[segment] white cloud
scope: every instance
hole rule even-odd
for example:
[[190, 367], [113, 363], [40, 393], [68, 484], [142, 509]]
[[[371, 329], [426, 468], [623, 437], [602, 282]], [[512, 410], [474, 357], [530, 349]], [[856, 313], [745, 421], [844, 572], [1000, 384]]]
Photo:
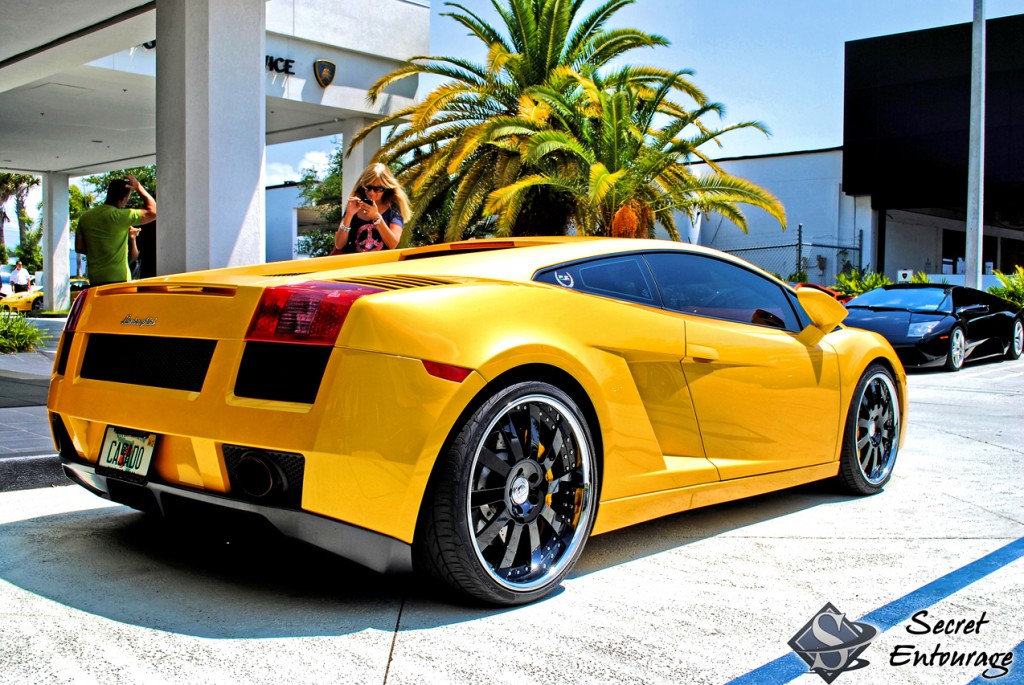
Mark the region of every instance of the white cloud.
[[296, 164], [281, 162], [267, 162], [265, 170], [265, 186], [272, 186], [291, 181], [297, 181], [301, 178], [303, 169], [312, 168], [322, 177], [327, 170], [330, 158], [328, 153], [318, 150], [311, 150], [306, 152], [300, 161]]
[[310, 167], [314, 168], [319, 176], [323, 176], [327, 170], [329, 165], [329, 156], [326, 152], [318, 150], [311, 150], [305, 154], [300, 165], [300, 169]]
[[266, 164], [265, 173], [265, 186], [273, 186], [292, 181], [298, 181], [301, 175], [294, 165], [278, 162], [271, 162]]

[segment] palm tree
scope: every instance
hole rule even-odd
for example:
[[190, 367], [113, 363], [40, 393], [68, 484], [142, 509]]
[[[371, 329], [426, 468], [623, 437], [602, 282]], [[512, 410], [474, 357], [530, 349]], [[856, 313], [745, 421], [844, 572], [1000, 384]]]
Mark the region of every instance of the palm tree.
[[[702, 124], [702, 117], [724, 111], [721, 104], [706, 102], [689, 112], [669, 97], [680, 89], [680, 74], [642, 77], [622, 70], [606, 78], [569, 75], [573, 83], [559, 89], [542, 87], [529, 90], [537, 108], [546, 110], [545, 121], [504, 118], [491, 123], [485, 138], [496, 146], [519, 151], [526, 167], [537, 170], [491, 192], [483, 209], [499, 216], [495, 234], [507, 234], [528, 202], [531, 191], [541, 188], [571, 198], [572, 218], [578, 233], [632, 237], [654, 236], [654, 223], [660, 223], [674, 240], [680, 239], [672, 212], [681, 210], [692, 219], [697, 212], [714, 212], [725, 216], [746, 232], [746, 219], [737, 204], [748, 204], [765, 210], [785, 226], [785, 212], [778, 200], [762, 188], [726, 173], [700, 148], [733, 130], [751, 128], [767, 132], [760, 122], [743, 122], [715, 130]], [[706, 162], [711, 173], [696, 175], [689, 163]]]
[[[605, 29], [606, 23], [615, 13], [635, 0], [608, 0], [584, 17], [579, 16], [583, 0], [490, 0], [499, 17], [498, 27], [491, 26], [475, 13], [456, 3], [445, 3], [454, 10], [445, 14], [465, 27], [486, 46], [486, 63], [450, 57], [416, 57], [376, 82], [368, 93], [375, 100], [392, 84], [417, 74], [431, 74], [450, 79], [427, 95], [423, 101], [372, 124], [357, 135], [352, 145], [381, 127], [396, 126], [377, 157], [391, 166], [411, 192], [413, 204], [412, 226], [422, 218], [435, 222], [436, 234], [450, 240], [461, 238], [484, 220], [484, 202], [491, 192], [532, 173], [514, 142], [494, 139], [494, 121], [513, 120], [543, 124], [548, 111], [528, 95], [531, 88], [544, 87], [558, 91], [574, 73], [590, 74], [635, 48], [669, 45], [665, 38], [634, 29]], [[526, 190], [530, 208], [521, 207], [511, 233], [527, 230], [534, 234], [545, 227], [560, 234], [575, 210], [558, 189], [540, 186]], [[683, 78], [688, 72], [674, 74], [648, 67], [626, 67], [621, 71], [638, 80], [672, 76], [678, 88], [702, 104], [705, 95]]]
[[7, 264], [8, 252], [5, 240], [4, 224], [11, 219], [5, 211], [5, 207], [9, 199], [17, 193], [22, 175], [9, 173], [0, 173], [0, 258], [3, 264]]
[[16, 217], [19, 222], [19, 234], [21, 242], [25, 240], [26, 232], [31, 227], [22, 220], [29, 189], [41, 183], [39, 177], [29, 174], [0, 173], [0, 251], [6, 251], [6, 246], [3, 236], [3, 224], [12, 219], [5, 213], [3, 208], [12, 197], [15, 199]]
[[26, 212], [26, 205], [28, 193], [31, 188], [40, 184], [40, 178], [32, 175], [16, 174], [17, 184], [16, 190], [14, 194], [16, 211], [19, 225], [19, 237], [20, 245], [30, 241], [28, 234], [32, 227], [32, 222]]

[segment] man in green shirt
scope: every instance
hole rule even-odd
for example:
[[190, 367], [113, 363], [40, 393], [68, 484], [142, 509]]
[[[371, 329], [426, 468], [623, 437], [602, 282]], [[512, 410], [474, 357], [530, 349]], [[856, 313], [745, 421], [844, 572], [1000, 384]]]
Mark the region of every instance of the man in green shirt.
[[[155, 200], [138, 181], [134, 176], [129, 175], [124, 179], [117, 179], [109, 183], [105, 203], [89, 209], [80, 217], [76, 234], [76, 252], [87, 255], [90, 286], [130, 281], [129, 253], [134, 237], [131, 233], [131, 227], [148, 223], [156, 219], [157, 213]], [[133, 190], [139, 193], [145, 205], [143, 209], [124, 209]]]

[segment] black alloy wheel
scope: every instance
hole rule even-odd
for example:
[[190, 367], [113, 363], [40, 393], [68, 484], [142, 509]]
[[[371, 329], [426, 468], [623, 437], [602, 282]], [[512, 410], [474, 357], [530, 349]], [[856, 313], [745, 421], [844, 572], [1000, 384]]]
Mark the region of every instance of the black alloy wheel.
[[462, 424], [447, 454], [443, 454], [416, 533], [416, 565], [458, 592], [491, 604], [512, 605], [533, 601], [551, 593], [574, 566], [592, 530], [597, 508], [599, 473], [590, 427], [577, 405], [567, 394], [545, 382], [518, 383], [497, 391]]
[[840, 463], [839, 481], [851, 493], [864, 495], [873, 494], [881, 490], [891, 476], [898, 452], [901, 428], [898, 392], [891, 372], [881, 364], [873, 363], [865, 371], [856, 387], [846, 421]]

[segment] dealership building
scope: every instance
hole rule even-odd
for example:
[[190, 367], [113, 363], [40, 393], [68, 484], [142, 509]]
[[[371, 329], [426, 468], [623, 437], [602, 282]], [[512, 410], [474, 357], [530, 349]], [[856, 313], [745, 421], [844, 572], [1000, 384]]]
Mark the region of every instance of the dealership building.
[[[0, 25], [0, 170], [42, 176], [46, 308], [68, 304], [68, 186], [70, 178], [158, 162], [159, 228], [144, 232], [144, 261], [152, 275], [294, 258], [297, 232], [316, 217], [301, 206], [293, 184], [264, 189], [266, 145], [336, 135], [346, 142], [369, 123], [416, 101], [416, 78], [405, 79], [371, 104], [366, 97], [371, 84], [410, 57], [429, 53], [429, 0], [377, 0], [372, 23], [362, 17], [365, 4], [321, 0], [204, 0], [110, 0], [104, 3], [38, 0], [30, 12], [10, 13]], [[812, 281], [830, 283], [842, 268], [871, 267], [896, 280], [912, 270], [961, 281], [965, 252], [972, 26], [967, 24], [847, 42], [844, 93], [844, 131], [842, 147], [720, 160], [725, 170], [765, 187], [783, 202], [789, 219], [787, 232], [761, 210], [748, 209], [749, 234], [717, 215], [702, 217], [685, 238], [735, 253], [784, 278], [803, 272]], [[987, 270], [1010, 271], [1024, 260], [1024, 56], [1024, 15], [987, 21], [987, 83], [983, 262]], [[347, 156], [342, 173], [350, 180], [358, 175], [380, 146], [373, 136]]]
[[[69, 300], [68, 191], [70, 178], [158, 162], [158, 228], [144, 232], [143, 261], [162, 274], [260, 262], [267, 260], [267, 215], [264, 186], [266, 145], [337, 134], [347, 141], [370, 122], [415, 102], [417, 78], [406, 79], [372, 103], [367, 102], [368, 87], [408, 58], [429, 53], [429, 2], [425, 0], [376, 0], [371, 22], [365, 18], [366, 4], [320, 0], [107, 0], [99, 4], [68, 0], [36, 0], [28, 10], [7, 13], [0, 25], [0, 170], [42, 176], [46, 308], [66, 307]], [[379, 147], [379, 139], [368, 139], [345, 159], [344, 177], [356, 178]]]

